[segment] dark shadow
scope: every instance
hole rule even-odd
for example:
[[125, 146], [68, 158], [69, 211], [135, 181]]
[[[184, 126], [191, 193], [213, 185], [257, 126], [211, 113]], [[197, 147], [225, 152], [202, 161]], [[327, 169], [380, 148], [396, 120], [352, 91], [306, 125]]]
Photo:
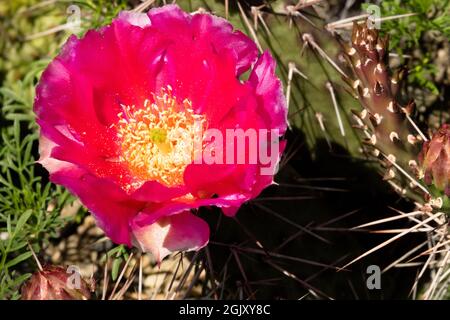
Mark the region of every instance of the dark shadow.
[[[395, 214], [389, 206], [407, 212], [412, 211], [412, 206], [397, 196], [368, 163], [351, 158], [342, 147], [335, 145], [331, 154], [326, 141], [319, 141], [315, 150], [316, 158], [312, 159], [311, 154], [305, 145], [303, 132], [297, 131], [288, 133], [287, 155], [293, 146], [298, 152], [280, 169], [276, 181], [281, 185], [268, 187], [258, 198], [242, 206], [237, 215], [237, 220], [221, 216], [220, 210], [205, 209], [201, 215], [211, 224], [212, 235], [209, 247], [216, 279], [222, 281], [225, 265], [227, 270], [226, 291], [230, 297], [238, 298], [239, 287], [248, 296], [260, 299], [298, 299], [308, 293], [305, 281], [319, 292], [318, 296], [322, 298], [327, 296], [337, 299], [407, 299], [417, 272], [416, 268], [392, 269], [381, 275], [381, 290], [369, 290], [366, 285], [368, 265], [376, 265], [383, 269], [425, 239], [422, 235], [414, 234], [408, 235], [348, 267], [348, 271], [338, 271], [293, 260], [299, 258], [341, 267], [361, 254], [396, 234], [381, 235], [346, 230], [349, 228]], [[373, 227], [372, 229], [406, 228], [407, 223], [402, 221]], [[268, 251], [292, 257], [288, 258], [255, 253], [255, 249], [264, 251], [255, 244], [257, 240]], [[277, 248], [301, 230], [292, 223], [309, 228], [281, 248]], [[327, 223], [357, 209], [357, 211], [339, 221]], [[297, 280], [282, 273], [282, 269], [295, 275]], [[313, 197], [310, 199], [292, 199], [292, 197]], [[281, 219], [290, 219], [289, 224]], [[278, 197], [286, 197], [281, 202]], [[240, 263], [245, 274], [239, 268]]]

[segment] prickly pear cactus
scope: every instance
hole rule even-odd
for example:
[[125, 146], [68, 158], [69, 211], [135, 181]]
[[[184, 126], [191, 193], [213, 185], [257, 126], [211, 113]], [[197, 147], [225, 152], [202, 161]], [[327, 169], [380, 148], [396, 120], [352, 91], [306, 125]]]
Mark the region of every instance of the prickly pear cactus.
[[[288, 142], [274, 186], [267, 189], [257, 198], [243, 205], [234, 219], [223, 218], [218, 210], [204, 208], [200, 214], [211, 225], [212, 237], [208, 248], [193, 254], [171, 256], [160, 264], [134, 250], [114, 246], [100, 235], [85, 235], [77, 230], [85, 228], [85, 212], [67, 192], [49, 182], [46, 174], [34, 162], [37, 157], [37, 128], [32, 110], [35, 87], [40, 74], [71, 33], [81, 36], [88, 30], [107, 24], [123, 9], [141, 12], [164, 5], [166, 1], [78, 1], [71, 7], [64, 2], [22, 1], [0, 2], [0, 45], [1, 123], [0, 168], [0, 235], [5, 244], [0, 261], [0, 298], [19, 298], [19, 286], [35, 271], [30, 245], [45, 263], [63, 264], [69, 262], [68, 254], [70, 237], [85, 238], [77, 241], [92, 249], [100, 242], [108, 243], [86, 258], [71, 256], [70, 263], [83, 263], [95, 266], [97, 281], [99, 290], [95, 296], [106, 298], [213, 298], [217, 299], [290, 298], [326, 299], [343, 298], [407, 298], [446, 299], [450, 282], [450, 236], [448, 232], [450, 160], [449, 127], [432, 122], [439, 130], [428, 130], [432, 117], [427, 118], [415, 108], [414, 98], [406, 80], [407, 68], [393, 68], [392, 60], [403, 60], [402, 56], [392, 54], [386, 30], [374, 29], [359, 8], [347, 1], [303, 0], [299, 1], [217, 0], [191, 0], [177, 2], [187, 12], [210, 12], [226, 19], [254, 40], [261, 54], [268, 49], [277, 61], [277, 72], [283, 82], [288, 108], [289, 131], [286, 135]], [[381, 266], [383, 280], [382, 293], [367, 290], [365, 275], [369, 265]], [[146, 285], [158, 274], [159, 266], [169, 274], [156, 286]], [[409, 14], [402, 11], [389, 22]], [[110, 289], [108, 277], [117, 282]], [[121, 289], [117, 286], [123, 278], [125, 283]], [[72, 216], [60, 215], [72, 210]], [[405, 281], [393, 285], [399, 277]], [[70, 23], [75, 17], [76, 27]]]
[[[421, 130], [413, 118], [415, 104], [413, 100], [402, 106], [399, 100], [400, 84], [404, 70], [400, 70], [391, 75], [388, 66], [388, 37], [380, 38], [378, 31], [369, 29], [366, 25], [361, 26], [354, 23], [351, 44], [345, 48], [347, 57], [355, 78], [349, 82], [355, 96], [362, 106], [362, 111], [353, 113], [358, 127], [366, 138], [366, 144], [370, 146], [370, 153], [380, 160], [380, 164], [385, 172], [383, 176], [401, 196], [415, 202], [416, 207], [409, 218], [413, 222], [412, 226], [403, 230], [387, 241], [391, 242], [418, 229], [425, 229], [428, 236], [428, 251], [432, 251], [418, 278], [421, 278], [426, 267], [434, 260], [435, 265], [431, 283], [427, 285], [423, 294], [423, 298], [440, 298], [445, 294], [449, 279], [445, 272], [449, 269], [447, 244], [449, 237], [445, 202], [449, 201], [442, 193], [448, 193], [447, 146], [447, 126], [445, 125], [430, 139]], [[444, 249], [441, 253], [434, 252], [438, 248]], [[433, 182], [434, 186], [428, 187]], [[382, 247], [378, 246], [374, 250]]]

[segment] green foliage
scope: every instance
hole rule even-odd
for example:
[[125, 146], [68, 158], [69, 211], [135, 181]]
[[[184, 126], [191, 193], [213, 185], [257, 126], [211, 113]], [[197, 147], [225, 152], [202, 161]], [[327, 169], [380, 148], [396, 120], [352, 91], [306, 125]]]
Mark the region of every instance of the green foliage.
[[102, 263], [107, 258], [111, 259], [112, 263], [111, 272], [111, 280], [116, 281], [119, 275], [121, 266], [128, 260], [130, 254], [130, 250], [124, 245], [118, 245], [108, 251], [104, 257], [103, 256]]
[[[400, 19], [388, 20], [382, 22], [382, 29], [390, 34], [391, 47], [400, 52], [420, 46], [420, 42], [425, 32], [432, 31], [440, 34], [450, 39], [450, 1], [446, 0], [412, 0], [408, 1], [394, 0], [385, 0], [381, 2], [381, 16], [385, 17], [404, 14], [414, 13], [416, 15]], [[367, 7], [366, 3], [363, 8]]]
[[[420, 48], [426, 32], [429, 36], [436, 37], [442, 37], [450, 39], [450, 1], [434, 0], [413, 0], [409, 1], [393, 0], [383, 0], [380, 6], [382, 18], [391, 16], [414, 13], [414, 16], [397, 19], [383, 21], [381, 24], [382, 32], [390, 35], [390, 50], [395, 51], [401, 56], [406, 55], [411, 55], [414, 49]], [[402, 62], [409, 64], [409, 84], [419, 88], [425, 88], [434, 94], [439, 94], [438, 89], [431, 79], [436, 72], [428, 53], [422, 58], [415, 58], [414, 56]], [[363, 4], [363, 9], [366, 9], [369, 4]]]
[[430, 57], [425, 58], [417, 61], [413, 68], [410, 70], [408, 79], [410, 84], [412, 84], [420, 88], [424, 88], [428, 90], [434, 94], [439, 94], [439, 91], [437, 87], [434, 82], [430, 80], [430, 76], [436, 74], [436, 67], [430, 61]]
[[[0, 4], [0, 87], [1, 108], [0, 117], [0, 253], [0, 299], [15, 299], [19, 298], [18, 288], [30, 275], [26, 270], [35, 271], [35, 265], [32, 261], [32, 255], [27, 243], [31, 244], [37, 253], [51, 238], [59, 236], [59, 231], [68, 221], [61, 218], [60, 211], [74, 199], [65, 189], [49, 182], [37, 164], [38, 128], [35, 122], [32, 108], [36, 84], [42, 72], [70, 34], [71, 30], [45, 33], [66, 23], [71, 12], [67, 11], [70, 5], [77, 5], [80, 9], [81, 27], [79, 36], [89, 29], [96, 28], [109, 23], [126, 5], [126, 0], [111, 1], [107, 0], [93, 1], [86, 0], [74, 1], [60, 1], [48, 4], [33, 0], [21, 0]], [[123, 259], [122, 249], [117, 251], [115, 260]], [[72, 220], [79, 222], [81, 215], [77, 214]]]
[[50, 238], [58, 236], [58, 231], [64, 223], [60, 216], [60, 211], [69, 199], [69, 195], [66, 191], [47, 182], [43, 182], [41, 177], [35, 173], [35, 161], [32, 150], [37, 138], [37, 134], [30, 134], [25, 136], [21, 135], [21, 120], [15, 119], [11, 127], [2, 128], [0, 141], [2, 146], [0, 150], [0, 255], [0, 298], [17, 297], [17, 286], [30, 275], [26, 274], [18, 274], [15, 269], [19, 263], [24, 263], [32, 257], [26, 243], [33, 243], [36, 251]]
[[39, 76], [48, 61], [42, 60], [30, 65], [28, 72], [23, 79], [0, 89], [2, 100], [0, 142], [0, 293], [0, 299], [18, 297], [18, 286], [31, 275], [27, 273], [21, 274], [16, 270], [19, 265], [27, 265], [32, 255], [26, 243], [33, 244], [35, 251], [39, 252], [41, 246], [47, 242], [49, 238], [56, 237], [64, 222], [60, 217], [60, 210], [72, 199], [67, 191], [44, 180], [38, 172], [35, 161], [38, 136], [31, 107], [34, 96], [34, 87]]
[[109, 0], [99, 0], [95, 1], [87, 0], [82, 0], [80, 1], [71, 1], [70, 3], [76, 4], [80, 6], [81, 11], [82, 15], [82, 29], [85, 31], [94, 28], [98, 28], [104, 25], [109, 24], [117, 16], [120, 11], [127, 9], [128, 6], [126, 1], [122, 0], [117, 0], [113, 1]]
[[1, 107], [0, 118], [0, 283], [0, 299], [17, 299], [19, 295], [18, 290], [20, 286], [31, 274], [26, 271], [34, 271], [35, 267], [28, 244], [37, 252], [53, 237], [57, 237], [64, 222], [60, 215], [61, 210], [72, 198], [67, 191], [50, 183], [43, 178], [39, 166], [35, 163], [37, 156], [37, 143], [38, 135], [32, 108], [36, 83], [42, 71], [50, 61], [48, 58], [36, 59], [47, 55], [46, 49], [56, 48], [58, 44], [48, 45], [51, 40], [43, 38], [28, 42], [23, 40], [25, 34], [34, 27], [39, 28], [46, 25], [45, 19], [34, 20], [28, 19], [26, 13], [20, 9], [24, 5], [32, 5], [30, 1], [13, 1], [9, 7], [1, 6], [0, 11], [7, 13], [0, 21], [4, 35], [0, 44], [2, 48], [0, 68], [0, 74], [3, 81], [0, 90]]

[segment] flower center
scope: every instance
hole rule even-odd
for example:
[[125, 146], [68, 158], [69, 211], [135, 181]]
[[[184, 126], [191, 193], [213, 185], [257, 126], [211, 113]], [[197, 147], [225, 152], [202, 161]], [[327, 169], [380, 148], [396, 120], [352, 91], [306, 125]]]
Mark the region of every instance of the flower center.
[[118, 114], [117, 133], [121, 143], [121, 161], [126, 162], [130, 171], [141, 186], [146, 181], [157, 181], [170, 187], [183, 184], [183, 176], [185, 168], [193, 161], [195, 147], [203, 142], [202, 132], [205, 121], [203, 116], [194, 113], [191, 101], [187, 99], [180, 102], [173, 95], [170, 85], [158, 95], [153, 94], [153, 103], [146, 99], [142, 108], [137, 108], [122, 105], [123, 111]]

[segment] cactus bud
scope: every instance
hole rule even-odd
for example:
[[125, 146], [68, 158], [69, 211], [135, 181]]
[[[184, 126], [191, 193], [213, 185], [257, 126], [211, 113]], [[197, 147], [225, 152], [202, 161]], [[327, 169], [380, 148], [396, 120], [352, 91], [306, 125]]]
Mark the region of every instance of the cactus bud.
[[450, 195], [450, 185], [449, 187], [450, 175], [450, 125], [444, 124], [433, 136], [431, 140], [424, 143], [423, 148], [419, 156], [420, 166], [425, 183], [430, 184], [434, 182], [434, 184], [439, 190], [444, 190], [446, 195]]
[[31, 278], [25, 283], [21, 290], [22, 300], [86, 300], [90, 299], [91, 295], [90, 291], [91, 287], [87, 282], [82, 279], [80, 275], [68, 272], [65, 268], [58, 266], [47, 265], [33, 274]]

